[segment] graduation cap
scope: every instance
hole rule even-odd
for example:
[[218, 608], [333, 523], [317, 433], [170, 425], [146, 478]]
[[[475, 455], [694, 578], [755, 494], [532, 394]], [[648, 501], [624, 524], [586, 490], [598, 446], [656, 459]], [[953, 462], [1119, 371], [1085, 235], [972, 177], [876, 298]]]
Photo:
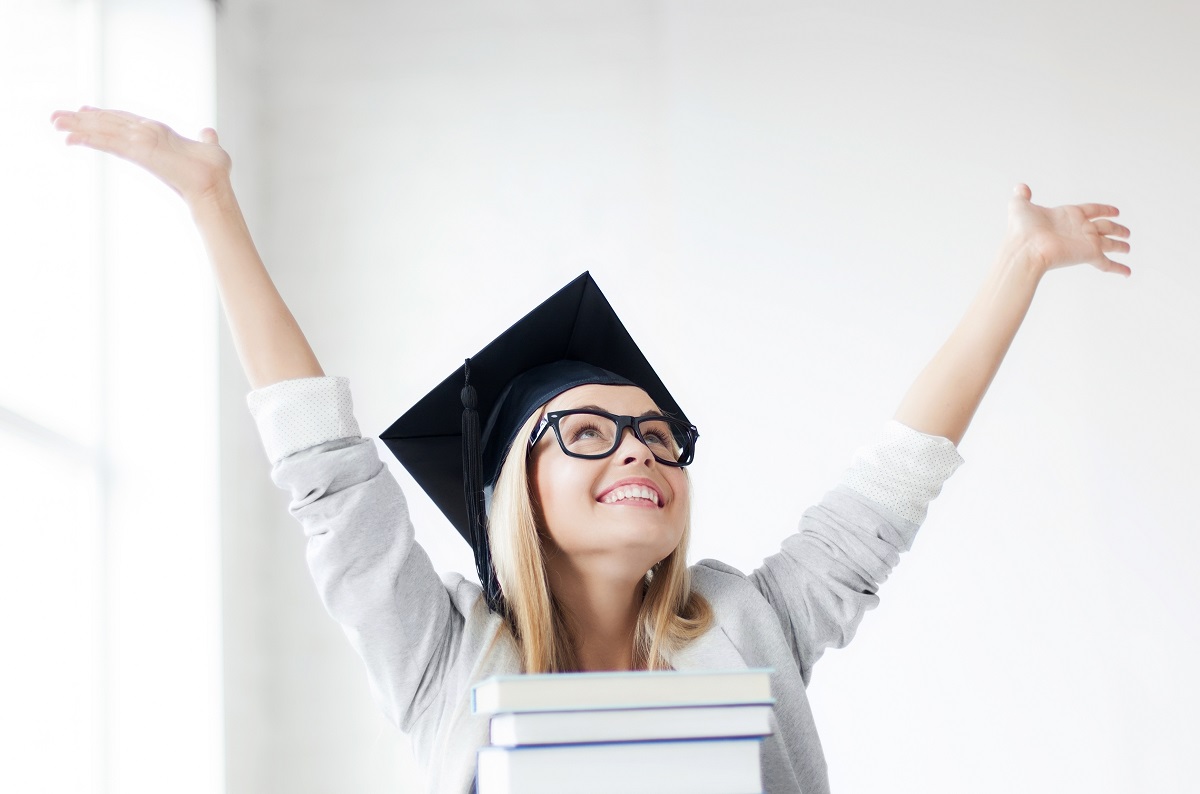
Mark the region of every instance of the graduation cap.
[[486, 532], [484, 489], [492, 486], [521, 426], [539, 407], [566, 390], [584, 384], [635, 385], [643, 389], [664, 413], [687, 420], [592, 278], [587, 271], [566, 285], [469, 359], [388, 428], [380, 437], [474, 550], [477, 571], [491, 609], [502, 612], [502, 598], [491, 561]]

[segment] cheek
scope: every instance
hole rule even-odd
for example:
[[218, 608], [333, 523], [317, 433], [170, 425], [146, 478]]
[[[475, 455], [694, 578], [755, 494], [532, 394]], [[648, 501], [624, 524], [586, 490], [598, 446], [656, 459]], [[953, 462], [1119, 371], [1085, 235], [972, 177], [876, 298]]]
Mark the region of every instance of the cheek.
[[690, 482], [681, 468], [670, 469], [666, 479], [673, 491], [676, 511], [687, 516], [690, 508]]
[[544, 456], [535, 463], [532, 475], [535, 496], [544, 528], [552, 537], [557, 539], [557, 533], [576, 524], [588, 506], [590, 499], [590, 482], [585, 475], [587, 467], [555, 465], [560, 462]]

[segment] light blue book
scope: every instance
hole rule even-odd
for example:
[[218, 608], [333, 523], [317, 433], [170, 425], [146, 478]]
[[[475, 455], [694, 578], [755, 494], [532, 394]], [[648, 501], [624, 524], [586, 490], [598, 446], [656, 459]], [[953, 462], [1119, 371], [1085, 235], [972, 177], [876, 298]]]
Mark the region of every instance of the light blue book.
[[750, 669], [719, 671], [649, 671], [551, 674], [500, 676], [489, 678], [472, 688], [472, 711], [477, 714], [493, 714], [509, 712], [567, 711], [761, 704], [773, 704], [770, 686], [771, 669]]
[[492, 745], [509, 747], [535, 745], [747, 737], [761, 737], [774, 733], [771, 722], [772, 706], [762, 705], [706, 706], [578, 711], [503, 713], [492, 715], [490, 722], [490, 740]]

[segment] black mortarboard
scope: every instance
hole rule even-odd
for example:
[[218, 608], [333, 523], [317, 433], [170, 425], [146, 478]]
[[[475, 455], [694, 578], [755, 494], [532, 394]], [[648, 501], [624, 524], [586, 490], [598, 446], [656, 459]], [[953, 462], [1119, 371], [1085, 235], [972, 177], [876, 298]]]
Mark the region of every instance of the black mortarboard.
[[[491, 609], [501, 612], [501, 594], [492, 569], [484, 521], [484, 487], [492, 485], [521, 425], [537, 408], [565, 390], [584, 384], [637, 385], [646, 391], [662, 412], [687, 420], [682, 412], [587, 271], [535, 308], [456, 370], [379, 436], [474, 550], [477, 570]], [[480, 431], [480, 416], [487, 422]]]

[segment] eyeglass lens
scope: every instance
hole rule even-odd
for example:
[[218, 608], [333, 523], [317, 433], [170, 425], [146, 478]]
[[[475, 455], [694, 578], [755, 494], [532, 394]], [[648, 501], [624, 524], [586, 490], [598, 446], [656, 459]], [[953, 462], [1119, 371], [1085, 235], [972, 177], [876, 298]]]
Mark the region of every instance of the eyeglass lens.
[[[582, 455], [605, 455], [611, 453], [619, 444], [616, 421], [605, 416], [588, 413], [577, 413], [559, 417], [558, 423], [559, 432], [562, 443], [570, 453]], [[637, 419], [642, 440], [658, 459], [679, 462], [681, 454], [680, 446], [676, 443], [672, 422], [666, 419], [650, 418]], [[680, 422], [675, 431], [686, 437], [686, 425]]]

